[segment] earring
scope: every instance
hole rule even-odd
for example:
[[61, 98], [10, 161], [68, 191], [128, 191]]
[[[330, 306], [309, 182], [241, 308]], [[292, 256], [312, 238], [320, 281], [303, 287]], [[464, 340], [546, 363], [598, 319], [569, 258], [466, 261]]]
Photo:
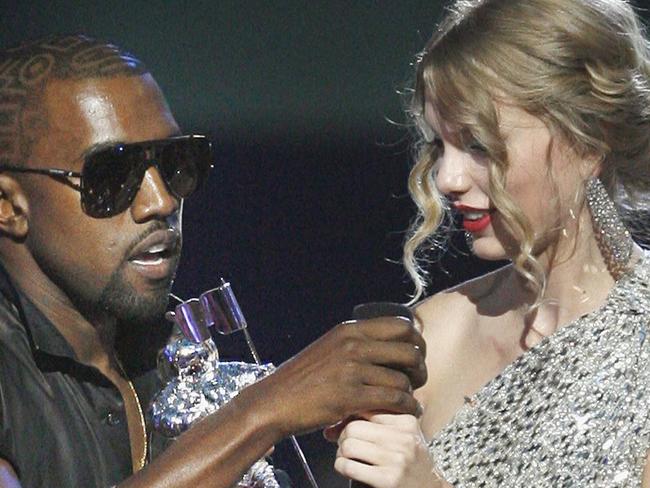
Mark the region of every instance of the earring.
[[601, 253], [612, 276], [617, 279], [626, 271], [631, 257], [633, 241], [629, 232], [624, 225], [614, 205], [600, 179], [593, 177], [587, 181], [585, 191], [586, 199], [591, 215], [595, 236]]

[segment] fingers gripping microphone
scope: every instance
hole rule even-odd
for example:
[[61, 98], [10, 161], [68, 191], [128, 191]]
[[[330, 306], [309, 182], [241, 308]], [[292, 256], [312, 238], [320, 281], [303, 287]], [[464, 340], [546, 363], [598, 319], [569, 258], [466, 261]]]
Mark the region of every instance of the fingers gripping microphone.
[[[413, 315], [411, 309], [404, 305], [390, 302], [371, 302], [358, 305], [353, 308], [352, 318], [356, 320], [364, 320], [382, 317], [403, 317], [413, 322]], [[371, 488], [370, 486], [360, 482], [351, 480], [350, 483], [350, 488]]]

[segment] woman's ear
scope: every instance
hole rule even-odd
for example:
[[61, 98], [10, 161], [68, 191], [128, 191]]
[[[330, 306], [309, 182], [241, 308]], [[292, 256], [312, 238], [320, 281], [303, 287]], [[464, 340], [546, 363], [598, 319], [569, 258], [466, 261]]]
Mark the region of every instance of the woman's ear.
[[598, 162], [593, 164], [589, 173], [589, 177], [591, 178], [595, 178], [599, 177], [602, 171], [603, 163], [602, 161], [598, 161]]
[[27, 235], [29, 228], [29, 208], [27, 196], [18, 181], [11, 177], [4, 174], [0, 174], [0, 232], [5, 235], [17, 240], [23, 240]]
[[594, 155], [585, 159], [583, 169], [584, 175], [588, 179], [594, 178], [600, 176], [603, 170], [604, 162], [605, 157], [601, 155], [597, 156]]

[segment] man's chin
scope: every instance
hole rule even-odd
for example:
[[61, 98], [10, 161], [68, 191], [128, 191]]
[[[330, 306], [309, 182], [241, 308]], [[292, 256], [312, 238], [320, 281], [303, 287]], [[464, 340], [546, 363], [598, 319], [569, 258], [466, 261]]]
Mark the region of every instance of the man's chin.
[[168, 305], [169, 293], [172, 283], [172, 277], [145, 285], [138, 280], [131, 282], [129, 271], [121, 273], [115, 273], [102, 292], [99, 304], [104, 313], [112, 317], [116, 325], [115, 348], [122, 362], [132, 374], [150, 369], [155, 366], [155, 360], [158, 350], [163, 347], [171, 331], [171, 325], [164, 317]]

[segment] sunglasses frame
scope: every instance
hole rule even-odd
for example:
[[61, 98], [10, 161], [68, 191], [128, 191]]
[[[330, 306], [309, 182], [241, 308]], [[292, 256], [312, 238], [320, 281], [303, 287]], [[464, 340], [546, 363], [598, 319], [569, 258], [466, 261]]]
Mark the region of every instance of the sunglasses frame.
[[[49, 176], [66, 184], [80, 193], [81, 197], [80, 201], [83, 212], [88, 215], [95, 218], [105, 218], [120, 214], [127, 209], [118, 212], [101, 215], [95, 215], [89, 212], [84, 202], [88, 199], [89, 191], [84, 185], [84, 173], [89, 164], [93, 165], [92, 157], [105, 151], [127, 146], [138, 146], [144, 149], [146, 156], [142, 162], [145, 171], [153, 165], [161, 174], [168, 190], [177, 198], [184, 198], [177, 195], [166, 180], [156, 161], [156, 152], [163, 147], [178, 141], [184, 141], [198, 139], [207, 141], [209, 150], [212, 157], [212, 143], [205, 135], [191, 134], [138, 142], [121, 143], [105, 147], [83, 156], [84, 162], [81, 172], [54, 168], [36, 168], [5, 164], [0, 164], [0, 172], [9, 172], [33, 174]], [[206, 169], [206, 173], [215, 166], [213, 160]], [[68, 178], [79, 178], [80, 182], [78, 184], [68, 180]], [[139, 183], [134, 192], [136, 195], [142, 181], [141, 177]]]

